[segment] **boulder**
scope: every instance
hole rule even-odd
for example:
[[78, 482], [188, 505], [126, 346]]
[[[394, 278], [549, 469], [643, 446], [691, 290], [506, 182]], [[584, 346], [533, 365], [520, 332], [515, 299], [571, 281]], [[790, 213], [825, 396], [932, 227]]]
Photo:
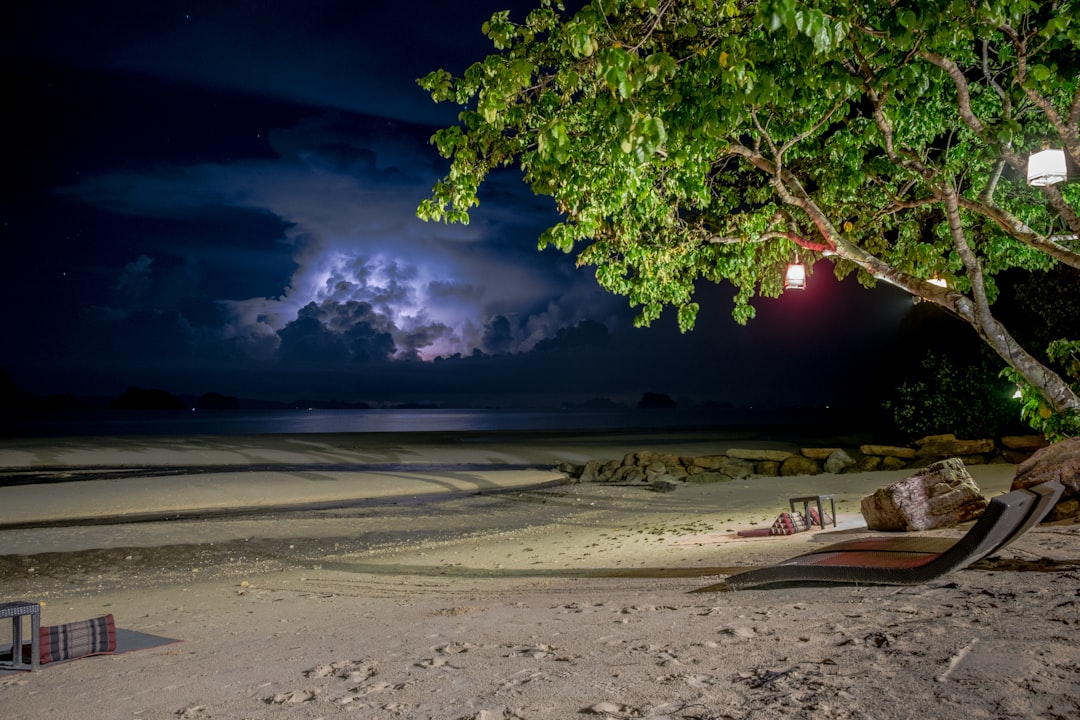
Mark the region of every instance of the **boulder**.
[[805, 448], [801, 449], [801, 454], [804, 456], [817, 461], [823, 461], [827, 460], [829, 456], [841, 448]]
[[584, 466], [579, 466], [566, 461], [559, 461], [554, 464], [554, 469], [574, 478], [579, 478], [584, 470]]
[[730, 449], [726, 452], [729, 457], [754, 461], [770, 461], [783, 462], [795, 454], [787, 451], [762, 449]]
[[879, 469], [886, 471], [890, 471], [904, 469], [907, 465], [903, 459], [893, 456], [886, 456], [881, 459]]
[[861, 500], [861, 511], [870, 530], [923, 530], [952, 526], [975, 518], [982, 514], [988, 503], [959, 458], [951, 458], [931, 464], [910, 477], [879, 489]]
[[[686, 477], [687, 483], [715, 483], [716, 479], [727, 480], [739, 480], [749, 477], [754, 474], [754, 463], [746, 460], [739, 460], [722, 456], [716, 456], [717, 462], [710, 462], [710, 466], [704, 467], [696, 463], [687, 466], [689, 473]], [[712, 479], [702, 478], [701, 475], [715, 475], [719, 477]]]
[[646, 478], [644, 469], [637, 466], [631, 466], [622, 468], [614, 474], [612, 481], [617, 482], [621, 482], [630, 484], [644, 482]]
[[711, 455], [709, 456], [697, 456], [690, 458], [686, 458], [688, 467], [695, 467], [709, 470], [718, 468], [725, 464], [729, 458], [725, 455]]
[[644, 472], [646, 480], [651, 482], [660, 476], [667, 474], [667, 467], [661, 462], [654, 461], [644, 468]]
[[877, 456], [867, 455], [859, 459], [857, 466], [858, 470], [865, 472], [878, 470], [884, 458]]
[[715, 472], [725, 475], [730, 479], [744, 479], [750, 477], [754, 472], [754, 463], [749, 461], [735, 458], [728, 458], [726, 462], [715, 468]]
[[994, 452], [996, 447], [994, 440], [990, 439], [974, 440], [964, 440], [958, 439], [952, 434], [943, 434], [939, 435], [928, 436], [916, 441], [917, 448], [916, 455], [923, 458], [947, 458], [982, 454]]
[[865, 444], [860, 447], [860, 451], [863, 455], [885, 457], [893, 457], [911, 459], [916, 458], [916, 450], [911, 448], [894, 446]]
[[1019, 449], [1003, 448], [998, 458], [1003, 462], [1019, 465], [1031, 457], [1034, 451], [1032, 450]]
[[1031, 452], [1049, 445], [1048, 441], [1042, 435], [1025, 435], [1021, 436], [1004, 436], [1000, 439], [1001, 445], [1010, 450], [1023, 450]]
[[855, 465], [855, 460], [842, 449], [836, 449], [828, 455], [823, 466], [826, 473], [840, 473], [849, 468]]
[[1053, 480], [1060, 482], [1066, 489], [1055, 507], [1047, 517], [1047, 521], [1059, 520], [1074, 516], [1080, 507], [1076, 501], [1080, 496], [1080, 438], [1073, 438], [1050, 445], [1039, 450], [1018, 466], [1011, 488], [1022, 489]]
[[599, 462], [595, 460], [589, 460], [585, 465], [580, 475], [578, 476], [579, 482], [588, 483], [594, 483], [599, 481], [600, 472], [601, 466]]
[[678, 486], [677, 483], [673, 477], [669, 475], [665, 475], [652, 480], [651, 487], [654, 491], [666, 493], [676, 490]]
[[774, 461], [760, 461], [755, 464], [754, 469], [755, 474], [766, 476], [779, 476], [781, 463]]
[[665, 464], [668, 473], [678, 478], [685, 478], [688, 473], [688, 468], [687, 468], [681, 464]]
[[781, 463], [780, 470], [780, 476], [787, 477], [802, 475], [813, 475], [820, 474], [822, 470], [818, 462], [809, 458], [799, 455], [792, 455]]

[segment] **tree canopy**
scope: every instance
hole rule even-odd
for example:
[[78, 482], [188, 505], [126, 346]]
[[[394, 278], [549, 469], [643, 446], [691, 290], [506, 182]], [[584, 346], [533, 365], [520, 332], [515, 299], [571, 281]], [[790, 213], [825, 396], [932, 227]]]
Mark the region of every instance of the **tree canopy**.
[[[672, 305], [684, 330], [694, 326], [696, 281], [730, 281], [737, 289], [733, 314], [742, 323], [754, 316], [753, 296], [778, 296], [787, 263], [829, 257], [839, 278], [854, 272], [867, 287], [884, 280], [945, 309], [970, 324], [1009, 366], [1037, 409], [1080, 427], [1080, 400], [1074, 387], [1040, 357], [1043, 349], [1022, 347], [995, 317], [996, 277], [1006, 269], [1045, 270], [1060, 262], [1080, 269], [1080, 182], [1031, 187], [1026, 180], [1027, 157], [1047, 145], [1066, 150], [1074, 175], [1080, 160], [1080, 11], [1075, 0], [594, 0], [572, 13], [557, 0], [538, 0], [539, 6], [522, 19], [498, 12], [482, 27], [496, 50], [456, 77], [440, 69], [419, 80], [434, 99], [463, 105], [459, 124], [436, 132], [433, 142], [451, 165], [417, 212], [422, 219], [467, 222], [481, 182], [495, 168], [516, 165], [535, 192], [553, 197], [562, 216], [538, 242], [577, 254], [578, 265], [594, 267], [598, 283], [640, 308], [639, 322], [646, 325]], [[1080, 343], [1062, 339], [1055, 352], [1080, 355]]]

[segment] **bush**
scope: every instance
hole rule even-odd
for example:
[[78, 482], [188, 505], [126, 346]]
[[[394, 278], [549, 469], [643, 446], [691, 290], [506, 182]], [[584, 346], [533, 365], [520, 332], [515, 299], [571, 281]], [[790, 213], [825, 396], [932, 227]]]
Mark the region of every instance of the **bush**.
[[917, 369], [897, 386], [892, 397], [884, 403], [897, 430], [910, 437], [919, 437], [931, 434], [951, 433], [964, 438], [996, 437], [1016, 431], [1019, 427], [1017, 402], [1012, 398], [1016, 385], [1001, 377], [1000, 369], [984, 354], [967, 364], [958, 364], [949, 355], [929, 350], [923, 356]]

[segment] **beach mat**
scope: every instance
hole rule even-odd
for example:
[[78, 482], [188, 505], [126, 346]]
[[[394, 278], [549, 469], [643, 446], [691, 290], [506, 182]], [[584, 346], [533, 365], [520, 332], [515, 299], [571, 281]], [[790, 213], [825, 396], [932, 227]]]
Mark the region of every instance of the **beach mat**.
[[[183, 642], [182, 640], [121, 628], [116, 628], [116, 650], [106, 654], [111, 655], [123, 654], [167, 646]], [[43, 669], [88, 658], [75, 658], [68, 660], [64, 660], [40, 665], [39, 669]], [[6, 658], [10, 659], [11, 649], [10, 644], [6, 646], [0, 646], [0, 659]], [[13, 670], [5, 668], [0, 668], [0, 676], [28, 672], [24, 670]], [[87, 656], [90, 657], [99, 657], [100, 655]]]

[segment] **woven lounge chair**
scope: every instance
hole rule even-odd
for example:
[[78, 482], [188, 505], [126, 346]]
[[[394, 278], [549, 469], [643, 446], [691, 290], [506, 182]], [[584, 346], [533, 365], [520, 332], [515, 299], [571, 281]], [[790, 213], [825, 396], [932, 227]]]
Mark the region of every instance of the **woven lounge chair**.
[[726, 583], [701, 590], [760, 588], [773, 585], [823, 583], [894, 585], [917, 585], [968, 566], [1004, 547], [1039, 523], [1059, 499], [1064, 489], [1060, 483], [1050, 482], [1024, 490], [1014, 491], [993, 499], [982, 515], [960, 540], [907, 536], [884, 536], [858, 539], [825, 546], [774, 565], [751, 570], [730, 576]]

